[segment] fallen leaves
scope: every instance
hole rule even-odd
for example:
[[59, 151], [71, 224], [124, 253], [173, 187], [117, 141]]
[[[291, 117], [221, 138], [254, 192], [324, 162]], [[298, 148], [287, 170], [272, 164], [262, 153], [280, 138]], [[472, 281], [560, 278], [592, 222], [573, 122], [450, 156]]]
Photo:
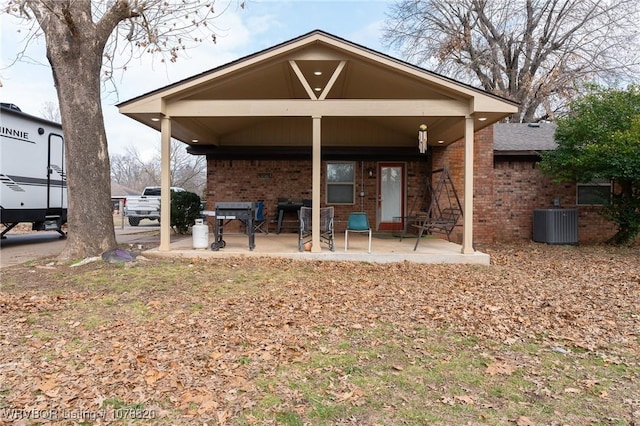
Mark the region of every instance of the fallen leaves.
[[167, 376], [169, 374], [165, 371], [159, 371], [155, 369], [151, 369], [145, 373], [145, 381], [147, 385], [152, 385], [156, 384], [157, 381]]
[[54, 378], [52, 378], [44, 382], [40, 382], [35, 388], [45, 393], [50, 391], [58, 385], [58, 381]]
[[487, 366], [485, 372], [490, 375], [510, 375], [514, 373], [515, 367], [507, 363], [501, 362], [496, 362]]
[[[297, 262], [280, 259], [234, 259], [228, 263], [160, 263], [153, 261], [125, 270], [96, 263], [69, 268], [11, 268], [3, 273], [3, 281], [15, 284], [4, 287], [0, 301], [0, 406], [101, 409], [114, 398], [120, 405], [157, 407], [171, 417], [171, 424], [211, 423], [227, 424], [253, 407], [269, 392], [282, 398], [278, 410], [304, 415], [312, 404], [301, 391], [272, 381], [281, 367], [313, 364], [315, 353], [327, 357], [352, 355], [347, 340], [362, 334], [371, 353], [358, 356], [351, 370], [318, 366], [316, 371], [331, 378], [323, 395], [326, 403], [362, 407], [372, 393], [352, 380], [369, 357], [384, 363], [389, 376], [404, 376], [426, 364], [447, 365], [453, 358], [450, 353], [435, 360], [416, 330], [448, 330], [502, 344], [509, 348], [535, 338], [554, 357], [573, 360], [585, 352], [595, 354], [603, 364], [626, 366], [627, 360], [607, 348], [626, 348], [638, 354], [637, 334], [640, 327], [640, 258], [635, 251], [610, 256], [605, 248], [533, 247], [493, 248], [491, 267], [455, 265], [374, 264], [333, 262]], [[565, 384], [554, 395], [536, 375], [533, 361], [479, 353], [483, 360], [477, 369], [484, 380], [494, 381], [528, 374], [537, 398], [580, 398], [591, 393], [606, 401], [613, 393], [593, 377]], [[462, 389], [437, 389], [432, 405], [482, 407], [485, 396]], [[399, 342], [397, 355], [375, 353], [396, 336], [406, 337], [414, 346], [406, 350]], [[383, 336], [367, 334], [383, 323], [391, 330]], [[521, 426], [535, 424], [528, 416], [510, 420]], [[398, 408], [384, 400], [381, 410], [391, 414]], [[291, 383], [305, 383], [306, 375], [291, 378]], [[412, 395], [399, 395], [395, 401], [410, 402]], [[135, 278], [145, 284], [129, 285]], [[558, 365], [558, 376], [566, 375]], [[304, 372], [313, 377], [313, 368]]]
[[515, 422], [517, 426], [536, 426], [534, 422], [529, 419], [529, 418], [524, 416], [520, 416]]

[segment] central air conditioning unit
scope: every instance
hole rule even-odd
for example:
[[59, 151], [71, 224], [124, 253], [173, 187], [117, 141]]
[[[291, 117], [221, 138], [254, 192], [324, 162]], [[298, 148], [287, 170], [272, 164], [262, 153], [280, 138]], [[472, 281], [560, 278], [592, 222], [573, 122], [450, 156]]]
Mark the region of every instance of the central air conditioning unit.
[[578, 214], [577, 209], [535, 209], [533, 213], [533, 241], [538, 242], [543, 242], [549, 244], [578, 244]]

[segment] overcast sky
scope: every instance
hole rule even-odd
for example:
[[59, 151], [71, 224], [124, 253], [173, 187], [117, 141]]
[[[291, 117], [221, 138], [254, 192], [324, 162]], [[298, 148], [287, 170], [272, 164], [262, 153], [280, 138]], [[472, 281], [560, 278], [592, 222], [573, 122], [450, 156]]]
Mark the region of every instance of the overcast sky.
[[[127, 70], [116, 78], [118, 94], [103, 92], [103, 108], [110, 153], [124, 154], [127, 146], [134, 146], [146, 159], [159, 152], [160, 134], [133, 120], [119, 114], [115, 104], [143, 94], [299, 36], [316, 29], [322, 30], [378, 51], [394, 55], [382, 46], [380, 39], [382, 25], [392, 0], [366, 1], [362, 0], [332, 1], [247, 0], [245, 9], [236, 8], [236, 2], [215, 21], [218, 35], [216, 44], [206, 43], [190, 51], [176, 63], [166, 65], [151, 61], [130, 63]], [[0, 14], [0, 101], [17, 104], [24, 112], [42, 117], [45, 104], [51, 102], [57, 105], [57, 99], [49, 66], [45, 54], [43, 42], [32, 43], [27, 51], [28, 61], [12, 64], [16, 54], [25, 46], [16, 21]]]

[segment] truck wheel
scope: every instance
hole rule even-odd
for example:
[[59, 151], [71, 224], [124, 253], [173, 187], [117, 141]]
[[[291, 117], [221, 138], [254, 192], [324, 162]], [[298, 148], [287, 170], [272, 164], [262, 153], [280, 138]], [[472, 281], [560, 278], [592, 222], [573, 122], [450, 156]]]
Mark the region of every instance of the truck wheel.
[[128, 221], [131, 226], [138, 226], [140, 222], [140, 218], [136, 217], [130, 217], [129, 216]]

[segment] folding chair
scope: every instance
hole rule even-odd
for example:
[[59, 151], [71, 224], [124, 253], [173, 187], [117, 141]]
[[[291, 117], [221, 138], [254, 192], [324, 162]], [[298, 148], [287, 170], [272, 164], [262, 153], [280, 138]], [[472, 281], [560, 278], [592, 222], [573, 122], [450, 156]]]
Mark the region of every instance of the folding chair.
[[367, 214], [363, 212], [353, 212], [349, 214], [347, 225], [345, 232], [345, 253], [348, 248], [348, 236], [349, 232], [364, 233], [368, 233], [368, 253], [371, 253], [372, 239], [372, 231], [370, 227]]
[[268, 224], [267, 215], [265, 212], [264, 203], [263, 199], [256, 202], [256, 206], [254, 222], [254, 232], [260, 232], [268, 234]]
[[[333, 225], [334, 221], [334, 207], [326, 207], [324, 208], [320, 208], [320, 241], [327, 243], [331, 251], [335, 250]], [[312, 240], [312, 208], [304, 206], [300, 208], [299, 215], [299, 238], [298, 245], [299, 251], [303, 251], [304, 245]]]

